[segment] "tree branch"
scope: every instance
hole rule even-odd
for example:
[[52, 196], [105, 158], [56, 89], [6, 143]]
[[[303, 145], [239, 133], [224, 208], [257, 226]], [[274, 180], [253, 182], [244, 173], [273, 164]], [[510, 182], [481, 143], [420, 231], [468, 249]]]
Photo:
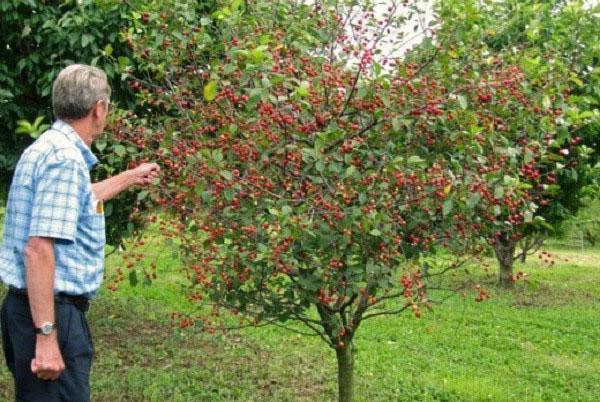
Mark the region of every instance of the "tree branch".
[[411, 302], [398, 309], [394, 310], [377, 312], [371, 313], [363, 316], [361, 320], [364, 320], [375, 317], [385, 315], [395, 315], [400, 313], [404, 311], [414, 304]]

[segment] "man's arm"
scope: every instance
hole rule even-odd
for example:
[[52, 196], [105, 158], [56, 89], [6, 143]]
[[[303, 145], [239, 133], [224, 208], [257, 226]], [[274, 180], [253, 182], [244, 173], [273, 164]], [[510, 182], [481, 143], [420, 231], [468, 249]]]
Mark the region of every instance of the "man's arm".
[[107, 200], [114, 197], [132, 185], [145, 184], [150, 184], [153, 178], [157, 177], [160, 169], [158, 165], [154, 163], [144, 163], [137, 167], [126, 171], [97, 183], [92, 184], [92, 187], [94, 194], [98, 200]]
[[[38, 328], [47, 322], [55, 323], [54, 300], [54, 279], [55, 275], [54, 242], [53, 238], [37, 237], [30, 237], [25, 249], [25, 265], [26, 283], [32, 318], [34, 326]], [[37, 334], [35, 356], [31, 363], [31, 371], [41, 379], [46, 380], [56, 380], [64, 369], [65, 365], [58, 345], [57, 330], [48, 335]]]

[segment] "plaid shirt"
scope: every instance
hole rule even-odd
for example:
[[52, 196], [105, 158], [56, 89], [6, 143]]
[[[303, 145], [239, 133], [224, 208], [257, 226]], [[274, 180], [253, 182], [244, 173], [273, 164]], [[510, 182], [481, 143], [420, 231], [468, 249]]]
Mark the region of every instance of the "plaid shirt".
[[31, 236], [54, 238], [55, 270], [54, 291], [72, 295], [95, 296], [103, 279], [105, 234], [105, 223], [101, 205], [93, 196], [89, 170], [97, 163], [97, 159], [76, 132], [65, 122], [58, 120], [25, 151], [18, 162], [10, 190], [6, 210], [3, 245], [0, 251], [0, 278], [5, 284], [25, 289], [24, 249]]

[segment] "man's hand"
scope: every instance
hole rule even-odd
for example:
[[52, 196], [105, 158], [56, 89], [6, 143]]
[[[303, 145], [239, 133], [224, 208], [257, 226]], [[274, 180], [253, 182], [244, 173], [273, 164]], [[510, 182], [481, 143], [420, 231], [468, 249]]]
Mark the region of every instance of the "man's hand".
[[141, 185], [146, 185], [151, 184], [153, 179], [159, 176], [160, 167], [155, 163], [142, 163], [137, 167], [130, 170], [134, 180], [134, 184]]
[[111, 199], [128, 188], [133, 185], [147, 185], [151, 184], [154, 178], [158, 177], [160, 168], [156, 163], [143, 163], [135, 168], [123, 172], [117, 175], [96, 183], [95, 182], [92, 186], [96, 199], [105, 201]]
[[65, 366], [58, 344], [56, 330], [51, 335], [47, 336], [43, 335], [37, 335], [36, 340], [36, 351], [35, 357], [31, 362], [31, 367], [32, 373], [42, 380], [49, 380], [53, 381], [58, 379], [60, 375], [64, 370]]

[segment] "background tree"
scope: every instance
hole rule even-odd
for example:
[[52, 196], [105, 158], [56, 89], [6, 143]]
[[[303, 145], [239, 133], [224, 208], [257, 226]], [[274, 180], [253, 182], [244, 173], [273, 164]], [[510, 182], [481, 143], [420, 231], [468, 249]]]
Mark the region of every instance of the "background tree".
[[[499, 279], [502, 284], [511, 285], [514, 279], [512, 262], [539, 248], [546, 237], [561, 231], [561, 224], [576, 214], [581, 205], [582, 193], [595, 179], [593, 167], [598, 162], [598, 125], [600, 114], [598, 110], [598, 67], [599, 47], [595, 38], [599, 35], [598, 13], [583, 8], [581, 2], [543, 1], [480, 4], [476, 2], [441, 2], [440, 15], [446, 23], [438, 29], [436, 39], [438, 46], [453, 51], [450, 59], [436, 58], [439, 63], [450, 63], [461, 69], [463, 59], [471, 59], [474, 69], [488, 69], [491, 63], [509, 63], [516, 67], [515, 77], [505, 77], [505, 81], [480, 88], [476, 99], [469, 99], [467, 113], [480, 111], [489, 115], [492, 119], [479, 119], [473, 127], [485, 136], [500, 136], [504, 144], [489, 148], [487, 152], [496, 153], [504, 159], [495, 169], [498, 180], [510, 179], [528, 195], [526, 208], [519, 212], [511, 195], [493, 187], [488, 188], [488, 199], [494, 206], [495, 219], [489, 229], [496, 232], [492, 241], [499, 266]], [[502, 117], [493, 111], [506, 101], [498, 93], [498, 86], [512, 87], [514, 91], [536, 91], [537, 97], [524, 98]], [[433, 63], [430, 67], [440, 70], [451, 82], [456, 69]], [[425, 45], [413, 57], [422, 58], [433, 52]], [[516, 253], [519, 240], [522, 251]]]

